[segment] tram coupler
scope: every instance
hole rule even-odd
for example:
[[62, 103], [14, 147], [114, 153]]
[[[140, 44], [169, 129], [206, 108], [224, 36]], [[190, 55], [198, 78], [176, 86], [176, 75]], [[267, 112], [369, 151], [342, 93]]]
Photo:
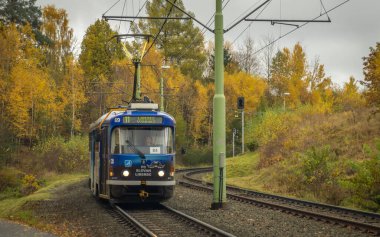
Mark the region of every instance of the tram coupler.
[[149, 193], [144, 190], [140, 190], [139, 197], [143, 200], [149, 197]]

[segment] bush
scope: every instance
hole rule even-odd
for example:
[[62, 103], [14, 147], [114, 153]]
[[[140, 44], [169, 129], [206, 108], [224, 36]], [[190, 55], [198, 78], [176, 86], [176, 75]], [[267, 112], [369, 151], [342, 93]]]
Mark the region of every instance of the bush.
[[34, 175], [28, 175], [16, 169], [12, 168], [4, 168], [0, 170], [0, 200], [8, 198], [14, 198], [23, 196], [28, 195], [38, 190], [42, 186], [42, 182], [38, 180]]
[[341, 184], [341, 179], [344, 177], [346, 164], [341, 159], [340, 161], [334, 151], [333, 152], [329, 146], [323, 146], [319, 148], [314, 147], [308, 150], [304, 153], [297, 153], [294, 158], [286, 160], [280, 163], [280, 168], [282, 167], [281, 175], [278, 175], [277, 181], [281, 185], [285, 185], [288, 189], [286, 191], [302, 197], [308, 196], [312, 199], [321, 201], [336, 205], [340, 204], [345, 197], [346, 194]]
[[0, 192], [2, 192], [6, 190], [7, 189], [11, 189], [18, 188], [21, 184], [21, 180], [23, 176], [23, 173], [13, 168], [3, 168], [1, 169], [0, 170]]
[[353, 164], [352, 168], [355, 172], [353, 178], [348, 182], [347, 186], [351, 193], [351, 198], [347, 201], [357, 206], [374, 211], [379, 212], [380, 210], [380, 140], [378, 140], [376, 147], [374, 151], [368, 146], [364, 146], [364, 151], [367, 155], [368, 159], [361, 163]]
[[204, 164], [210, 165], [213, 161], [213, 151], [212, 147], [206, 147], [202, 148], [193, 148], [187, 149], [186, 154], [182, 155], [183, 156], [178, 157], [178, 161], [184, 165], [189, 166], [198, 166]]
[[35, 176], [31, 175], [25, 175], [23, 179], [22, 180], [21, 193], [26, 196], [36, 191], [40, 188], [41, 188], [40, 183]]
[[84, 171], [88, 170], [88, 137], [76, 136], [66, 142], [62, 137], [53, 137], [40, 144], [34, 148], [34, 152], [37, 153], [39, 160], [47, 171], [51, 171], [61, 173]]

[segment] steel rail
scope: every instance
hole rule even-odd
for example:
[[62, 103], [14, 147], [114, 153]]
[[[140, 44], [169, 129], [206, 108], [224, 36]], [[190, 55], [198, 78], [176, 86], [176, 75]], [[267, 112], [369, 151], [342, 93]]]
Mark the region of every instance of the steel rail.
[[[234, 200], [251, 203], [259, 206], [263, 206], [280, 210], [290, 213], [298, 215], [307, 216], [313, 218], [317, 220], [323, 220], [329, 222], [352, 226], [366, 231], [372, 233], [376, 234], [380, 234], [380, 227], [378, 226], [341, 218], [317, 213], [305, 210], [302, 210], [298, 208], [290, 207], [278, 204], [241, 196], [235, 194], [227, 193], [227, 198]], [[358, 215], [359, 214], [364, 217], [376, 218], [380, 218], [380, 215], [375, 213], [365, 212], [360, 211], [352, 209], [338, 207], [330, 205], [300, 200], [269, 194], [257, 192], [255, 191], [228, 186], [227, 188], [230, 190], [234, 190], [240, 192], [244, 192], [249, 194], [249, 192], [255, 193], [255, 195], [271, 199], [280, 200], [303, 205], [309, 207], [313, 207], [317, 208], [321, 207], [336, 211], [344, 212], [350, 214]], [[196, 174], [206, 172], [205, 170], [198, 170], [194, 171], [191, 171], [183, 176], [188, 180], [198, 184], [191, 183], [184, 181], [179, 181], [179, 183], [185, 186], [194, 187], [205, 191], [212, 192], [212, 188], [204, 186], [204, 184], [211, 185], [209, 182], [206, 182], [189, 177], [189, 174], [193, 175]]]
[[[368, 232], [376, 234], [380, 234], [380, 227], [364, 223], [340, 218], [303, 210], [286, 206], [268, 202], [258, 200], [246, 197], [243, 197], [235, 194], [231, 194], [227, 193], [227, 198], [234, 200], [252, 204], [263, 207], [267, 207], [287, 212], [296, 215], [307, 216], [317, 220], [323, 220], [332, 223], [337, 223], [342, 224], [346, 226], [347, 225], [364, 230]], [[212, 192], [214, 189], [200, 185], [183, 181], [179, 181], [179, 183], [185, 186], [191, 187], [195, 187], [201, 189], [205, 191]]]
[[[186, 221], [192, 223], [191, 227], [192, 226], [205, 233], [211, 236], [234, 237], [236, 236], [213, 226], [186, 214], [163, 204], [159, 204], [159, 207], [168, 212], [172, 214], [174, 218], [181, 219]], [[159, 235], [152, 231], [142, 223], [131, 215], [127, 213], [124, 209], [117, 205], [114, 205], [114, 206], [118, 213], [131, 222], [145, 234], [148, 236], [152, 237], [156, 237]]]
[[130, 215], [117, 205], [115, 205], [116, 210], [124, 217], [128, 219], [130, 221], [136, 226], [141, 229], [144, 233], [151, 237], [157, 237], [157, 235], [152, 232], [147, 228], [140, 222]]
[[159, 204], [162, 206], [167, 210], [175, 214], [193, 222], [198, 225], [211, 231], [221, 236], [230, 237], [234, 237], [236, 236], [229, 233], [215, 227], [198, 219], [195, 218], [184, 213], [169, 207], [163, 204]]
[[[342, 207], [321, 203], [303, 200], [277, 195], [261, 192], [256, 191], [237, 187], [236, 186], [228, 185], [227, 188], [234, 191], [241, 192], [251, 195], [280, 201], [285, 201], [302, 205], [310, 207], [323, 208], [345, 213], [359, 215], [365, 217], [369, 217], [375, 219], [380, 219], [380, 214], [353, 209]], [[213, 185], [209, 182], [201, 181], [189, 176], [192, 175], [207, 172], [206, 168], [202, 170], [189, 170], [190, 172], [184, 175], [184, 178], [190, 181], [202, 184]]]

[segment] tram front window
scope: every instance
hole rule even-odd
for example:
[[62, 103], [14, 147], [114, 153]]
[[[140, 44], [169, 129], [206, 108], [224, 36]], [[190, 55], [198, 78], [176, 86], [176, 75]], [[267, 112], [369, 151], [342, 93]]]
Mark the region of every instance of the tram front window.
[[173, 135], [172, 128], [168, 127], [117, 127], [113, 129], [111, 139], [111, 150], [112, 154], [136, 154], [136, 148], [145, 154], [168, 154], [173, 153]]

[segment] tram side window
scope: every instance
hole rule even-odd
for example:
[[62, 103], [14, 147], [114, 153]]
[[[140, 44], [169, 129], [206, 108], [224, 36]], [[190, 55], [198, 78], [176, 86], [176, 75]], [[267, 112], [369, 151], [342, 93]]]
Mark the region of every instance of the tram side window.
[[111, 153], [114, 154], [120, 154], [122, 153], [122, 149], [120, 141], [120, 128], [118, 127], [113, 130], [113, 131], [111, 139]]

